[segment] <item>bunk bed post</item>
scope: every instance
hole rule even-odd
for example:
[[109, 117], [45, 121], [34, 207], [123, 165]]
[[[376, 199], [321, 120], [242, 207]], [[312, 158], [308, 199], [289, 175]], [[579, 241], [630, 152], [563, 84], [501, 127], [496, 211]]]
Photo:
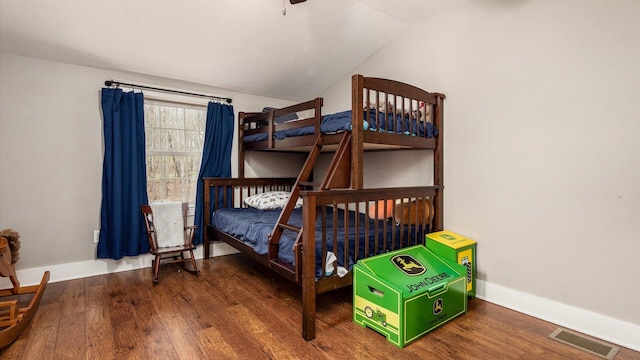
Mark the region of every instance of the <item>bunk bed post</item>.
[[443, 157], [444, 144], [443, 127], [443, 107], [445, 95], [438, 93], [433, 93], [436, 97], [436, 101], [433, 121], [436, 128], [440, 130], [440, 134], [436, 138], [436, 146], [434, 154], [434, 185], [437, 186], [434, 204], [435, 210], [435, 222], [433, 231], [440, 231], [444, 229], [443, 216], [443, 208], [444, 204], [443, 197], [444, 184]]
[[203, 234], [204, 259], [210, 258], [210, 241], [208, 229], [211, 220], [210, 203], [210, 191], [211, 185], [209, 179], [205, 178], [201, 179], [203, 182], [203, 195], [204, 199], [203, 208], [203, 226], [200, 230]]
[[268, 124], [268, 136], [267, 140], [269, 149], [273, 149], [275, 147], [274, 138], [275, 113], [273, 109], [269, 111]]
[[316, 134], [320, 134], [320, 125], [322, 121], [322, 116], [321, 109], [323, 105], [323, 99], [322, 97], [318, 97], [314, 99], [314, 114], [315, 122], [314, 133]]
[[363, 189], [363, 152], [364, 148], [363, 141], [363, 128], [364, 110], [363, 106], [364, 102], [363, 96], [364, 78], [361, 74], [352, 75], [352, 135], [351, 144], [352, 156], [351, 179], [351, 189]]
[[316, 282], [315, 278], [316, 266], [316, 245], [315, 232], [316, 210], [316, 198], [315, 195], [303, 196], [303, 218], [302, 229], [310, 229], [310, 231], [303, 231], [302, 258], [302, 335], [305, 340], [309, 341], [315, 339], [316, 295]]
[[242, 141], [244, 137], [244, 124], [245, 112], [239, 112], [238, 121], [238, 174], [238, 178], [244, 178], [244, 172], [245, 160], [244, 153], [245, 153], [244, 149], [244, 145]]

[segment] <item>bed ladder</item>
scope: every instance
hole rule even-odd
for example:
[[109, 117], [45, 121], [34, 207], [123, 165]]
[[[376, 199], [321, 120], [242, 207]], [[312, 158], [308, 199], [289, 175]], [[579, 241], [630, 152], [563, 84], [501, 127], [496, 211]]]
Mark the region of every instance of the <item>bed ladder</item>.
[[[351, 152], [351, 132], [344, 132], [341, 138], [329, 168], [322, 182], [318, 185], [309, 182], [313, 169], [324, 144], [324, 133], [318, 136], [292, 189], [289, 200], [283, 209], [270, 236], [268, 256], [269, 261], [272, 266], [284, 268], [289, 272], [290, 266], [279, 261], [278, 255], [280, 238], [285, 230], [293, 231], [297, 233], [294, 249], [301, 245], [302, 232], [302, 228], [288, 223], [300, 193], [301, 186], [318, 186], [317, 190], [325, 190], [333, 188], [347, 188], [350, 186]], [[297, 281], [300, 274], [300, 270], [296, 275]]]

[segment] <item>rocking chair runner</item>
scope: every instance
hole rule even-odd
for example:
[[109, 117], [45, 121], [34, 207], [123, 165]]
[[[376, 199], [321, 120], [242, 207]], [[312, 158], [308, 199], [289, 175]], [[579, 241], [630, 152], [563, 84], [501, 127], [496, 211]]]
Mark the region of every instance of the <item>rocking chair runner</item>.
[[7, 300], [0, 300], [0, 349], [9, 345], [22, 333], [33, 317], [38, 308], [50, 276], [49, 271], [45, 272], [39, 285], [35, 286], [21, 286], [16, 274], [8, 240], [4, 237], [0, 237], [0, 276], [9, 277], [13, 286], [12, 288], [0, 290], [0, 297], [5, 297], [26, 294], [34, 294], [31, 299], [28, 305], [24, 307], [20, 307], [17, 299]]
[[[155, 222], [153, 210], [150, 205], [143, 205], [141, 208], [145, 222], [150, 251], [155, 257], [152, 261], [153, 277], [153, 282], [157, 284], [160, 264], [165, 264], [176, 263], [182, 268], [195, 275], [199, 274], [193, 252], [195, 248], [193, 241], [195, 226], [188, 226], [187, 221], [188, 203], [182, 203], [182, 214], [184, 239], [180, 243], [166, 244], [163, 239], [159, 242], [158, 236], [160, 231], [157, 232], [156, 225], [160, 225]], [[185, 252], [189, 252], [189, 257], [184, 256]]]

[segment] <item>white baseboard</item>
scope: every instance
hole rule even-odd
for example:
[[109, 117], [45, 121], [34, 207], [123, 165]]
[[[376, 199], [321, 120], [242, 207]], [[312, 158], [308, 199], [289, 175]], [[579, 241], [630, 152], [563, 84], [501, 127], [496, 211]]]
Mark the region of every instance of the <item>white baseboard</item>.
[[[50, 271], [50, 283], [58, 282], [93, 276], [151, 267], [151, 263], [153, 256], [148, 254], [140, 256], [124, 258], [120, 260], [100, 259], [55, 265], [44, 267], [17, 270], [16, 274], [22, 286], [39, 284], [45, 271]], [[231, 254], [238, 251], [223, 242], [213, 244], [212, 252], [212, 256], [219, 256]], [[0, 288], [8, 288], [12, 286], [8, 278], [0, 278]], [[203, 247], [199, 246], [194, 252], [196, 259], [203, 259]]]
[[640, 351], [640, 325], [609, 317], [600, 314], [522, 292], [476, 279], [476, 296], [481, 299], [558, 325], [562, 327], [580, 332], [636, 351]]
[[[636, 351], [640, 351], [640, 325], [631, 323], [605, 316], [600, 314], [522, 292], [480, 280], [477, 280], [476, 296], [480, 299], [571, 329]], [[23, 286], [39, 284], [44, 271], [50, 271], [51, 283], [105, 274], [150, 267], [152, 256], [146, 255], [138, 257], [122, 259], [118, 261], [103, 259], [56, 265], [46, 267], [18, 270], [17, 275]], [[235, 253], [235, 249], [223, 243], [214, 243], [211, 256], [220, 256]], [[0, 278], [0, 288], [7, 288], [12, 286], [7, 278]], [[203, 255], [203, 247], [198, 247], [195, 253], [196, 258], [201, 259]]]

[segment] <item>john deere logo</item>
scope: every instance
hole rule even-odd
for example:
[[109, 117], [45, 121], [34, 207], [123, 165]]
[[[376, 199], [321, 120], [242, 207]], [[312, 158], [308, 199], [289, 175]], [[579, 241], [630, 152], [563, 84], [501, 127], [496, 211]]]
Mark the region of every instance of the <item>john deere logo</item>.
[[391, 258], [391, 260], [397, 268], [398, 268], [402, 271], [408, 275], [413, 276], [421, 275], [426, 272], [426, 269], [421, 263], [411, 256], [406, 254], [400, 254], [402, 255], [397, 255]]
[[443, 311], [443, 300], [440, 298], [438, 298], [433, 304], [433, 314], [436, 315]]

